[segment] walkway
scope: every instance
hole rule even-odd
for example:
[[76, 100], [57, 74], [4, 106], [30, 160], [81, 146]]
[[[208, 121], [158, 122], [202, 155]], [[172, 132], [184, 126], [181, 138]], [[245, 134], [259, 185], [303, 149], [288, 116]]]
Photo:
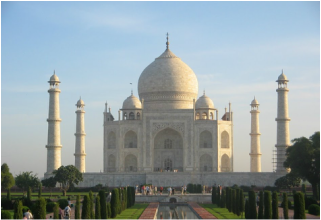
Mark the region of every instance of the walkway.
[[147, 208], [146, 208], [142, 214], [139, 219], [155, 219], [156, 217], [157, 210], [159, 205], [159, 203], [150, 203]]
[[202, 207], [197, 204], [198, 203], [192, 202], [188, 202], [188, 203], [193, 210], [202, 218], [200, 219], [218, 219]]
[[[320, 217], [318, 216], [313, 215], [309, 214], [306, 213], [306, 219], [320, 219]], [[293, 219], [294, 214], [294, 210], [293, 209], [289, 209], [288, 212], [289, 219]], [[283, 208], [278, 207], [280, 208], [278, 208], [279, 214], [279, 219], [283, 219], [284, 218], [283, 215]]]

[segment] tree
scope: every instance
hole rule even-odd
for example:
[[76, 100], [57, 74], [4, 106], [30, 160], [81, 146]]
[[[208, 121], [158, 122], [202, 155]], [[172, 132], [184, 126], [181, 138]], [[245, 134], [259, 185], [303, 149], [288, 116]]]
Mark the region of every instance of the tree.
[[101, 216], [102, 219], [107, 219], [107, 209], [106, 198], [106, 194], [104, 190], [100, 190], [99, 193], [100, 200]]
[[249, 203], [248, 199], [246, 199], [245, 206], [245, 219], [250, 219], [251, 218], [250, 215]]
[[75, 208], [75, 219], [80, 219], [80, 195], [78, 194], [77, 196]]
[[216, 202], [218, 207], [220, 206], [220, 198], [221, 200], [220, 196], [221, 198], [220, 192], [220, 188], [218, 185], [217, 190]]
[[236, 195], [235, 208], [235, 212], [237, 213], [234, 213], [238, 216], [240, 216], [241, 212], [240, 211], [240, 202], [239, 204], [240, 198], [239, 199], [240, 194], [240, 190], [238, 187], [236, 190]]
[[305, 206], [304, 195], [300, 192], [299, 192], [294, 195], [294, 214], [293, 218], [296, 219], [306, 219], [305, 210]]
[[271, 196], [271, 192], [269, 191], [265, 191], [264, 194], [264, 219], [271, 219], [272, 217], [272, 211]]
[[78, 185], [79, 182], [83, 181], [83, 177], [82, 174], [75, 166], [71, 165], [66, 165], [68, 166], [62, 166], [56, 170], [53, 171], [54, 177], [59, 184], [60, 182], [60, 187], [63, 192], [63, 196], [66, 196], [66, 192], [72, 184], [74, 184]]
[[100, 204], [100, 199], [99, 195], [96, 196], [95, 209], [95, 219], [101, 219], [101, 215]]
[[14, 205], [14, 219], [21, 219], [23, 218], [23, 214], [22, 207], [23, 205], [21, 200], [17, 200]]
[[216, 187], [212, 187], [212, 204], [216, 204]]
[[85, 195], [84, 198], [83, 202], [82, 209], [81, 219], [91, 219], [90, 206], [90, 200], [89, 195]]
[[263, 191], [260, 191], [259, 196], [259, 204], [258, 215], [258, 219], [264, 219], [264, 196]]
[[308, 139], [304, 137], [292, 139], [293, 145], [289, 147], [286, 151], [286, 155], [287, 157], [284, 163], [284, 167], [291, 169], [291, 173], [296, 176], [304, 180], [308, 180], [311, 183], [313, 191], [313, 195], [316, 199], [320, 199], [319, 198], [318, 190], [320, 186], [320, 132], [316, 132]]
[[25, 190], [26, 192], [29, 186], [32, 189], [37, 188], [40, 182], [37, 176], [37, 174], [32, 174], [32, 171], [28, 172], [24, 172], [16, 176], [15, 179], [16, 185], [23, 190], [23, 193], [25, 193]]
[[93, 212], [93, 209], [94, 199], [92, 191], [90, 189], [89, 196], [89, 210], [90, 218], [93, 219], [94, 219], [94, 215], [95, 216]]
[[52, 188], [56, 187], [57, 182], [55, 178], [54, 177], [50, 177], [46, 179], [43, 179], [41, 182], [43, 186], [50, 189], [50, 198], [52, 195]]
[[278, 213], [278, 196], [276, 191], [274, 191], [272, 195], [272, 219], [277, 219], [279, 218]]
[[53, 219], [59, 219], [59, 204], [57, 203], [55, 203], [55, 205], [53, 209]]
[[284, 176], [277, 179], [274, 184], [277, 187], [281, 189], [286, 189], [290, 190], [293, 187], [298, 187], [300, 185], [301, 179], [297, 176], [292, 173], [289, 173]]
[[12, 174], [10, 173], [8, 165], [5, 162], [1, 167], [1, 187], [6, 190], [7, 190], [7, 199], [10, 200], [11, 200], [11, 196], [10, 191], [11, 187], [14, 186], [15, 182], [15, 180]]
[[287, 193], [284, 192], [283, 195], [283, 215], [284, 219], [289, 219], [288, 212], [288, 200]]
[[33, 215], [34, 213], [34, 218], [37, 219], [46, 219], [46, 200], [44, 198], [40, 198], [36, 201], [35, 206], [34, 212]]
[[226, 190], [224, 189], [222, 190], [221, 203], [221, 208], [225, 208], [226, 206]]
[[239, 205], [240, 203], [240, 208], [241, 218], [243, 218], [243, 214], [245, 209], [245, 204], [243, 191], [244, 190], [240, 189], [240, 194], [239, 199], [240, 197]]
[[111, 218], [115, 218], [117, 216], [119, 208], [120, 203], [119, 200], [119, 192], [118, 188], [116, 188], [112, 190], [111, 203], [110, 201], [111, 207]]
[[256, 201], [256, 199], [255, 192], [253, 191], [249, 191], [249, 214], [250, 219], [257, 219]]

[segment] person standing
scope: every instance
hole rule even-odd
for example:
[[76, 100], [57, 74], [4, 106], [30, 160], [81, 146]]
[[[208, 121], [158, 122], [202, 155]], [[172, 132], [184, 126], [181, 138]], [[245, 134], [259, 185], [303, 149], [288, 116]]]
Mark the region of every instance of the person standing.
[[24, 216], [28, 219], [32, 219], [33, 217], [33, 216], [28, 208], [27, 212], [24, 213]]
[[70, 219], [71, 209], [69, 203], [65, 208], [64, 210], [65, 218], [66, 219]]
[[162, 185], [160, 188], [160, 195], [162, 195], [163, 189]]

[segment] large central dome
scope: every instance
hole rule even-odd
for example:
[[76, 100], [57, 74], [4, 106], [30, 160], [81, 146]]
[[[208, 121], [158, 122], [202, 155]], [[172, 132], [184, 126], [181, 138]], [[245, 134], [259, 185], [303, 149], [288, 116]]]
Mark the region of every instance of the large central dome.
[[193, 109], [193, 99], [197, 99], [198, 89], [198, 81], [196, 76], [192, 69], [167, 48], [164, 53], [157, 58], [148, 66], [144, 70], [140, 76], [138, 84], [138, 89], [140, 100], [144, 99], [144, 109], [148, 110], [151, 109]]

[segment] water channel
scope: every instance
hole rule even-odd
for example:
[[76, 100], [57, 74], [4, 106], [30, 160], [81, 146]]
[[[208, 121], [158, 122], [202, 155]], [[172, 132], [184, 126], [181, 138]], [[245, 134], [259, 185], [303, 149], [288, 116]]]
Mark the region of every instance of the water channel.
[[198, 219], [198, 216], [194, 214], [194, 213], [191, 209], [187, 204], [167, 203], [163, 203], [165, 204], [159, 204], [158, 210], [157, 213], [157, 219]]

